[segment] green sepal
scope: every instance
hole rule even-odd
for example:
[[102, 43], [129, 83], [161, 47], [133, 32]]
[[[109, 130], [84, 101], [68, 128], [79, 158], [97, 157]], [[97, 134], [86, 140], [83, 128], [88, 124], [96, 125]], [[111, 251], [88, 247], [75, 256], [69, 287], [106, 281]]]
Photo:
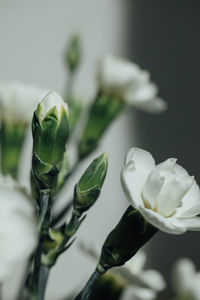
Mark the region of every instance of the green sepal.
[[131, 206], [125, 211], [125, 212], [121, 219], [115, 228], [111, 232], [108, 236], [103, 245], [100, 259], [98, 267], [99, 271], [105, 271], [113, 267], [120, 266], [124, 264], [135, 255], [140, 248], [148, 241], [150, 240], [157, 231], [157, 229], [147, 222], [140, 213]]
[[74, 194], [74, 200], [73, 205], [75, 210], [80, 212], [81, 213], [85, 212], [86, 211], [95, 203], [99, 196], [101, 191], [102, 186], [104, 182], [107, 172], [108, 164], [108, 160], [107, 155], [108, 154], [104, 153], [98, 157], [94, 160], [92, 162], [86, 170], [75, 187]]
[[59, 256], [69, 248], [73, 243], [75, 239], [71, 239], [74, 235], [82, 223], [86, 216], [87, 215], [81, 216], [78, 212], [74, 211], [73, 210], [71, 219], [68, 224], [64, 224], [60, 227], [55, 229], [50, 229], [49, 232], [49, 237], [45, 239], [44, 244], [43, 242], [43, 247], [42, 264], [47, 265], [45, 266], [51, 267], [55, 264]]
[[65, 224], [59, 228], [55, 229], [50, 229], [49, 232], [49, 237], [45, 239], [44, 243], [43, 244], [42, 264], [48, 266], [48, 267], [52, 267], [55, 263], [59, 252], [59, 249], [63, 243], [65, 237], [64, 234]]
[[63, 157], [63, 159], [60, 170], [58, 176], [56, 192], [58, 192], [64, 184], [65, 182], [66, 177], [70, 170], [69, 158], [68, 153], [66, 150]]
[[39, 105], [33, 116], [32, 128], [33, 136], [33, 150], [38, 156], [42, 160], [47, 163], [53, 164], [55, 165], [62, 161], [66, 143], [68, 137], [69, 131], [68, 116], [63, 108], [58, 119], [57, 107], [53, 107], [46, 115], [45, 118], [41, 120], [41, 109], [40, 105]]
[[92, 104], [90, 108], [88, 119], [87, 123], [83, 132], [79, 145], [79, 159], [83, 159], [94, 150], [96, 149], [100, 140], [102, 136], [105, 132], [108, 127], [116, 117], [117, 117], [124, 107], [124, 101], [121, 99], [113, 95], [104, 94], [103, 92], [99, 92], [95, 100]]
[[52, 165], [44, 162], [39, 158], [37, 154], [33, 152], [32, 157], [32, 176], [35, 182], [32, 186], [32, 189], [34, 189], [38, 187], [38, 190], [34, 193], [37, 193], [34, 195], [39, 195], [39, 190], [50, 189], [51, 189], [56, 186], [57, 181], [57, 177], [60, 167], [60, 165]]

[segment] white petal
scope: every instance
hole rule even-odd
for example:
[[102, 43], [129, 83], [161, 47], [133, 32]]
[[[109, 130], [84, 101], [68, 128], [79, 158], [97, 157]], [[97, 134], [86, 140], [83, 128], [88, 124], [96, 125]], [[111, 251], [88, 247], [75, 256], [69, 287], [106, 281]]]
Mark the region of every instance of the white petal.
[[200, 192], [199, 187], [194, 179], [191, 187], [190, 190], [186, 193], [181, 202], [181, 203], [180, 207], [177, 208], [175, 216], [178, 217], [184, 217], [182, 218], [192, 217], [197, 215], [200, 214]]
[[174, 170], [176, 174], [176, 179], [180, 181], [182, 180], [186, 180], [184, 181], [190, 180], [191, 176], [189, 174], [183, 167], [176, 163], [174, 166]]
[[164, 177], [165, 181], [165, 183], [170, 182], [176, 179], [176, 174], [174, 169], [177, 159], [175, 158], [170, 158], [157, 165], [156, 167], [158, 170], [161, 176]]
[[140, 272], [143, 268], [146, 262], [146, 255], [143, 250], [142, 252], [141, 250], [137, 252], [132, 259], [131, 259], [125, 264], [125, 268], [129, 270], [131, 273], [135, 274]]
[[139, 211], [148, 222], [158, 229], [164, 232], [172, 234], [182, 234], [186, 232], [186, 229], [182, 223], [177, 222], [177, 220], [172, 217], [166, 218], [161, 215], [160, 214], [146, 208], [140, 207], [139, 206]]
[[167, 103], [162, 99], [157, 97], [155, 98], [150, 99], [147, 101], [143, 101], [139, 102], [135, 101], [132, 101], [132, 103], [130, 103], [130, 101], [127, 103], [133, 104], [135, 107], [146, 112], [153, 113], [160, 113], [164, 112], [167, 108]]
[[177, 261], [173, 267], [172, 271], [172, 275], [173, 285], [178, 295], [185, 292], [189, 291], [192, 288], [196, 270], [194, 263], [190, 260], [186, 258], [182, 258]]
[[131, 204], [136, 208], [140, 205], [144, 205], [143, 201], [141, 197], [142, 189], [144, 183], [148, 175], [154, 167], [155, 165], [154, 159], [150, 153], [142, 149], [136, 148], [131, 148], [126, 155], [125, 164], [121, 174], [121, 178], [122, 186], [127, 197], [130, 202], [131, 200]]
[[39, 105], [41, 105], [42, 109], [40, 113], [41, 115], [41, 120], [45, 118], [47, 113], [53, 108], [56, 107], [58, 113], [58, 117], [59, 116], [61, 112], [61, 108], [64, 108], [68, 116], [68, 107], [66, 103], [65, 103], [63, 99], [57, 92], [53, 91], [51, 92], [49, 92], [42, 100]]
[[187, 230], [196, 231], [200, 231], [200, 217], [193, 217], [189, 218], [185, 218], [177, 219], [183, 224], [184, 228], [185, 226]]
[[131, 161], [133, 161], [134, 162], [136, 171], [141, 174], [142, 178], [141, 178], [143, 183], [144, 183], [147, 177], [153, 169], [155, 166], [155, 162], [152, 155], [147, 151], [142, 149], [133, 147], [134, 148], [129, 149], [126, 156], [125, 163], [126, 164]]
[[142, 85], [136, 89], [137, 90], [133, 93], [132, 97], [134, 97], [134, 100], [136, 103], [145, 102], [152, 99], [153, 97], [154, 99], [158, 91], [158, 89], [156, 85], [150, 82], [146, 82], [148, 83]]
[[122, 187], [127, 198], [132, 206], [137, 209], [139, 205], [142, 206], [144, 205], [141, 195], [142, 189], [142, 184], [139, 177], [138, 178], [138, 174], [134, 169], [135, 167], [133, 162], [130, 161], [123, 169], [121, 173], [121, 179]]
[[124, 92], [129, 85], [136, 81], [137, 81], [138, 75], [141, 72], [138, 66], [135, 64], [123, 59], [121, 59], [112, 55], [107, 55], [99, 62], [97, 74], [97, 79], [100, 87], [105, 91], [123, 96]]
[[158, 271], [154, 270], [148, 270], [144, 271], [139, 274], [141, 279], [145, 285], [154, 290], [158, 292], [163, 290], [166, 286], [166, 285], [165, 281], [163, 277]]
[[187, 190], [188, 186], [187, 183], [183, 182], [174, 181], [166, 184], [161, 190], [158, 196], [157, 201], [157, 211], [161, 214], [166, 217], [170, 216], [176, 209], [181, 201], [182, 198]]
[[140, 287], [134, 286], [136, 287], [129, 287], [125, 289], [120, 298], [120, 300], [152, 300], [156, 299], [156, 293], [150, 289]]
[[145, 182], [143, 189], [143, 198], [145, 202], [145, 205], [147, 208], [154, 209], [156, 205], [156, 200], [159, 193], [164, 182], [164, 181], [163, 177], [162, 179], [157, 169], [155, 167], [154, 170], [150, 173]]

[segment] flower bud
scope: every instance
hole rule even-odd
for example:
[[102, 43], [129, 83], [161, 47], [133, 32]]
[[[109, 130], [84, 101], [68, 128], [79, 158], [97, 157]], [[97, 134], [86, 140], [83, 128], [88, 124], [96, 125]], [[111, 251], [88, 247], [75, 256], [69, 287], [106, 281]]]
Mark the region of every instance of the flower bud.
[[80, 61], [81, 53], [80, 47], [80, 43], [79, 36], [75, 35], [73, 35], [69, 43], [69, 45], [67, 49], [66, 56], [66, 62], [69, 69], [72, 74], [76, 69], [77, 68]]
[[100, 260], [98, 267], [99, 271], [103, 272], [113, 267], [120, 266], [125, 263], [134, 256], [139, 249], [157, 232], [157, 229], [145, 221], [145, 220], [141, 214], [130, 206], [125, 212], [121, 219], [115, 228], [111, 231], [103, 245]]
[[45, 189], [52, 188], [52, 186], [55, 186], [57, 180], [57, 176], [62, 164], [65, 147], [68, 136], [69, 130], [68, 117], [68, 109], [67, 105], [59, 95], [55, 92], [51, 92], [40, 102], [37, 108], [34, 113], [32, 124], [33, 144], [32, 168], [34, 177], [39, 185], [40, 188]]
[[100, 139], [108, 127], [111, 123], [118, 115], [122, 110], [124, 106], [124, 102], [119, 98], [113, 95], [99, 93], [90, 108], [88, 120], [82, 135], [79, 146], [79, 158], [82, 159], [84, 158], [94, 150], [97, 148]]
[[96, 201], [100, 194], [102, 186], [104, 182], [107, 171], [108, 163], [107, 153], [104, 153], [101, 155], [92, 162], [86, 170], [75, 187], [74, 196], [74, 209], [79, 212], [82, 213], [89, 209]]

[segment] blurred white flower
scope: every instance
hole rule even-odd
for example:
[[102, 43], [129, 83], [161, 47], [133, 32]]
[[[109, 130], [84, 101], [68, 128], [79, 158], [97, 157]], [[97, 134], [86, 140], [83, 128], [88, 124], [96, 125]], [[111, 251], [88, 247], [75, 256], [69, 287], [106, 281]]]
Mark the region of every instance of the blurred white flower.
[[190, 259], [186, 258], [183, 258], [178, 260], [175, 264], [173, 268], [172, 275], [172, 280], [175, 292], [178, 299], [191, 300], [200, 300], [200, 271], [197, 272], [196, 268], [194, 264]]
[[127, 104], [133, 105], [137, 108], [148, 112], [155, 113], [159, 113], [163, 111], [168, 107], [165, 101], [157, 96], [158, 90], [156, 85], [150, 81], [150, 74], [146, 71], [141, 70], [139, 66], [126, 60], [121, 59], [111, 55], [107, 55], [99, 62], [98, 67], [97, 74], [97, 78], [100, 89], [107, 93], [116, 95], [124, 100]]
[[7, 121], [12, 122], [17, 122], [28, 123], [31, 121], [34, 110], [37, 106], [40, 101], [50, 90], [40, 88], [35, 86], [23, 84], [23, 83], [15, 81], [11, 82], [0, 82], [0, 110], [1, 118]]
[[113, 268], [112, 272], [117, 274], [127, 282], [128, 286], [124, 291], [121, 297], [122, 300], [133, 300], [131, 299], [140, 300], [151, 300], [156, 299], [157, 293], [163, 290], [166, 286], [163, 276], [157, 271], [153, 269], [144, 270], [144, 266], [146, 261], [146, 256], [143, 251], [139, 251], [136, 255], [123, 266], [118, 268]]
[[35, 247], [37, 238], [36, 227], [35, 213], [33, 205], [31, 201], [22, 188], [20, 188], [16, 182], [9, 177], [4, 177], [0, 174], [0, 283], [5, 282], [8, 277], [15, 274], [17, 276], [18, 272], [18, 268], [28, 259]]
[[122, 171], [121, 178], [124, 191], [131, 205], [140, 212], [147, 221], [157, 228], [165, 232], [173, 234], [181, 234], [189, 230], [195, 231], [200, 230], [200, 218], [196, 217], [200, 212], [200, 193], [199, 188], [193, 177], [188, 174], [186, 170], [176, 163], [176, 159], [170, 158], [156, 166], [152, 155], [147, 151], [137, 148], [133, 148], [128, 151], [125, 162], [125, 165]]
[[[163, 290], [166, 286], [165, 280], [161, 274], [157, 271], [153, 269], [144, 270], [144, 266], [146, 262], [146, 255], [143, 251], [139, 251], [136, 255], [123, 266], [114, 268], [107, 272], [115, 276], [120, 280], [125, 283], [126, 288], [124, 290], [119, 300], [151, 300], [156, 299], [157, 293]], [[85, 243], [81, 243], [80, 246], [84, 253], [85, 253], [97, 261], [99, 259], [100, 253], [99, 249], [93, 247], [88, 247]]]

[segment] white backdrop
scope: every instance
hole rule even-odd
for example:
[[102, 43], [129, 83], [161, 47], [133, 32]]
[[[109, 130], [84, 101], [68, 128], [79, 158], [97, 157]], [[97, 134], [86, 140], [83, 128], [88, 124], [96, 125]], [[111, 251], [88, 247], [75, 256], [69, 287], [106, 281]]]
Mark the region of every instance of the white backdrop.
[[[67, 40], [73, 32], [81, 32], [84, 50], [84, 58], [81, 70], [78, 75], [77, 94], [87, 99], [91, 98], [95, 92], [94, 69], [96, 59], [109, 51], [120, 56], [125, 53], [126, 41], [126, 14], [123, 0], [103, 0], [99, 1], [89, 0], [36, 0], [32, 1], [28, 0], [0, 0], [0, 80], [8, 80], [15, 79], [48, 87], [59, 92], [63, 90], [66, 77], [62, 56]], [[117, 221], [127, 204], [120, 187], [120, 171], [126, 150], [133, 144], [132, 137], [134, 133], [134, 127], [129, 115], [124, 115], [109, 130], [98, 152], [106, 151], [109, 155], [109, 170], [106, 182], [99, 201], [91, 210], [78, 235], [94, 243], [102, 243], [107, 234]], [[57, 265], [51, 272], [46, 299], [50, 300], [60, 299], [79, 284], [83, 284], [87, 279], [93, 269], [95, 264], [80, 254], [74, 245], [69, 251], [60, 258]], [[23, 171], [23, 178], [27, 178], [28, 174]], [[6, 300], [11, 299], [10, 290]], [[27, 165], [22, 158], [23, 167]]]

